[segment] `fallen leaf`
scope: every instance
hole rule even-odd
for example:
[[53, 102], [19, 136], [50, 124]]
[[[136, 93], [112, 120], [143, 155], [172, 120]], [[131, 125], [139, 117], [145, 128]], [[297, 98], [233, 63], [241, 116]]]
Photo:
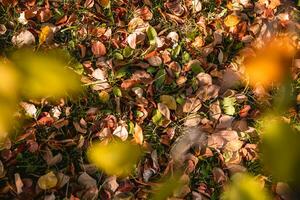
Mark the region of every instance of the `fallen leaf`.
[[128, 132], [126, 127], [122, 125], [119, 126], [114, 130], [113, 135], [115, 135], [119, 137], [120, 138], [122, 138], [120, 139], [124, 141], [126, 140], [128, 136]]
[[38, 179], [38, 185], [41, 189], [46, 190], [50, 189], [56, 186], [58, 182], [58, 180], [55, 174], [51, 171], [50, 172], [42, 176]]
[[22, 47], [29, 46], [35, 44], [35, 38], [33, 34], [29, 31], [28, 30], [25, 30], [21, 31], [18, 35], [14, 35], [12, 38], [12, 41], [13, 45], [14, 45], [20, 48]]
[[19, 173], [15, 173], [14, 175], [15, 179], [15, 183], [17, 191], [17, 194], [19, 194], [23, 192], [22, 188], [23, 188], [24, 185], [22, 181]]
[[195, 113], [200, 109], [202, 105], [200, 100], [197, 98], [187, 98], [183, 106], [183, 112], [186, 113]]
[[166, 119], [170, 120], [170, 111], [168, 107], [164, 104], [163, 103], [159, 103], [157, 104], [158, 106], [158, 110]]
[[110, 4], [110, 0], [99, 0], [100, 5], [104, 7], [108, 7]]
[[134, 136], [133, 134], [136, 143], [142, 145], [143, 143], [143, 131], [141, 127], [137, 124], [135, 124], [134, 131]]
[[238, 16], [231, 14], [232, 15], [228, 15], [225, 19], [224, 22], [227, 27], [234, 27], [240, 22], [240, 18]]
[[98, 41], [93, 41], [91, 45], [92, 50], [92, 54], [93, 52], [94, 56], [99, 57], [104, 56], [106, 53], [106, 48], [102, 42]]
[[160, 97], [160, 101], [164, 104], [171, 110], [176, 110], [177, 106], [176, 101], [174, 97], [169, 95], [161, 95]]
[[96, 180], [89, 175], [85, 172], [83, 172], [78, 178], [78, 183], [86, 188], [86, 189], [92, 187], [97, 186], [97, 184]]

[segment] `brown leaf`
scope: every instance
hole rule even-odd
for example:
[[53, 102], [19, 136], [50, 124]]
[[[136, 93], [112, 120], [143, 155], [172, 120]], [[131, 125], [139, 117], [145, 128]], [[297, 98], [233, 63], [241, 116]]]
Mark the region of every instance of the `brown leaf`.
[[84, 4], [84, 7], [88, 8], [92, 8], [94, 5], [94, 0], [86, 0]]
[[170, 111], [168, 107], [164, 104], [163, 103], [159, 103], [157, 104], [159, 112], [167, 119], [170, 120]]
[[221, 184], [225, 183], [227, 180], [228, 179], [223, 170], [220, 168], [214, 167], [216, 168], [213, 168], [212, 172], [213, 174], [213, 178], [216, 183]]
[[150, 10], [146, 5], [145, 7], [137, 9], [135, 12], [136, 17], [139, 17], [144, 20], [147, 21], [151, 20], [153, 16], [152, 12]]
[[23, 192], [22, 187], [23, 189], [23, 185], [24, 185], [20, 177], [20, 174], [19, 173], [15, 173], [14, 175], [15, 179], [15, 183], [17, 191], [17, 194], [19, 194]]
[[41, 22], [45, 22], [49, 20], [52, 16], [51, 10], [47, 8], [42, 8], [38, 11], [37, 15], [37, 19]]
[[195, 113], [200, 109], [202, 105], [200, 100], [197, 98], [187, 98], [183, 106], [183, 112], [186, 113]]
[[95, 179], [90, 176], [85, 172], [83, 172], [78, 178], [78, 183], [86, 188], [86, 189], [92, 187], [97, 186], [97, 183]]
[[102, 42], [98, 41], [93, 41], [91, 45], [93, 54], [97, 57], [100, 57], [105, 55], [106, 53], [106, 48]]
[[68, 183], [70, 178], [70, 177], [62, 173], [58, 173], [57, 176], [58, 180], [57, 187], [60, 188], [64, 187], [64, 185]]

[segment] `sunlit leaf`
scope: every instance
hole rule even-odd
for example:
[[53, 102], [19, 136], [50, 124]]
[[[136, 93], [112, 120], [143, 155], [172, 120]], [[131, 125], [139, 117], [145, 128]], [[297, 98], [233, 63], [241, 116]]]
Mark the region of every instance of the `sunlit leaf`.
[[39, 35], [39, 43], [42, 44], [46, 41], [49, 35], [49, 33], [50, 35], [52, 31], [50, 27], [49, 26], [45, 26], [41, 28], [41, 31]]
[[229, 15], [225, 18], [224, 22], [227, 27], [234, 27], [238, 24], [240, 20], [238, 16], [231, 14], [233, 15]]
[[236, 99], [233, 97], [225, 97], [222, 102], [223, 107], [224, 111], [225, 114], [230, 115], [234, 115], [235, 113], [235, 107], [234, 107], [236, 103]]
[[89, 160], [106, 173], [110, 175], [125, 176], [129, 175], [133, 170], [135, 165], [138, 161], [142, 154], [142, 152], [139, 146], [128, 142], [113, 141], [113, 142], [106, 144], [102, 143], [98, 143], [94, 144], [89, 148], [87, 153]]

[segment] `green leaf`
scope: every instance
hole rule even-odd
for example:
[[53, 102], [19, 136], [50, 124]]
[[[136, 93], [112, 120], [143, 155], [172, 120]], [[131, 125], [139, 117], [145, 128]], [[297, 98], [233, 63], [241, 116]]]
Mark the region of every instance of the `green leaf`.
[[113, 87], [113, 92], [115, 96], [120, 97], [122, 97], [122, 92], [120, 88], [116, 86]]
[[188, 52], [184, 51], [182, 55], [182, 62], [185, 63], [189, 62], [189, 61], [191, 58], [190, 54]]
[[114, 77], [118, 79], [123, 77], [127, 75], [127, 71], [128, 67], [123, 67], [121, 68], [116, 72]]
[[180, 53], [181, 49], [181, 45], [177, 45], [173, 50], [172, 52], [172, 56], [175, 58], [177, 58], [177, 57]]
[[147, 31], [146, 31], [148, 39], [149, 39], [150, 45], [155, 45], [156, 43], [157, 32], [156, 31], [152, 26], [148, 26]]
[[152, 117], [152, 122], [157, 125], [159, 125], [162, 119], [162, 115], [157, 109], [154, 111], [154, 115]]
[[233, 97], [226, 97], [224, 98], [222, 103], [225, 114], [230, 115], [234, 115], [235, 113], [235, 107], [234, 107], [236, 103], [236, 99]]
[[115, 52], [113, 55], [114, 59], [119, 60], [123, 60], [124, 58], [122, 54], [118, 52]]
[[126, 46], [123, 50], [123, 55], [126, 59], [127, 58], [133, 55], [134, 49], [133, 49], [128, 46]]
[[166, 74], [165, 69], [160, 69], [157, 73], [155, 77], [155, 86], [158, 88], [162, 86], [165, 80], [166, 76]]

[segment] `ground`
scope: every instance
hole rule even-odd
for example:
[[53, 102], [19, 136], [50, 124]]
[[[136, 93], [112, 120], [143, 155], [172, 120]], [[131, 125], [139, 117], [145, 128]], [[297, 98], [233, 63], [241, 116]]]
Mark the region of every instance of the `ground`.
[[0, 165], [0, 199], [88, 199], [242, 199], [297, 199], [300, 177], [297, 169], [300, 159], [298, 152], [300, 124], [299, 117], [300, 91], [299, 66], [299, 8], [297, 2], [280, 0], [232, 0], [228, 1], [168, 0], [72, 0], [68, 1], [36, 0], [23, 1], [13, 0], [0, 0], [0, 126], [1, 138]]

